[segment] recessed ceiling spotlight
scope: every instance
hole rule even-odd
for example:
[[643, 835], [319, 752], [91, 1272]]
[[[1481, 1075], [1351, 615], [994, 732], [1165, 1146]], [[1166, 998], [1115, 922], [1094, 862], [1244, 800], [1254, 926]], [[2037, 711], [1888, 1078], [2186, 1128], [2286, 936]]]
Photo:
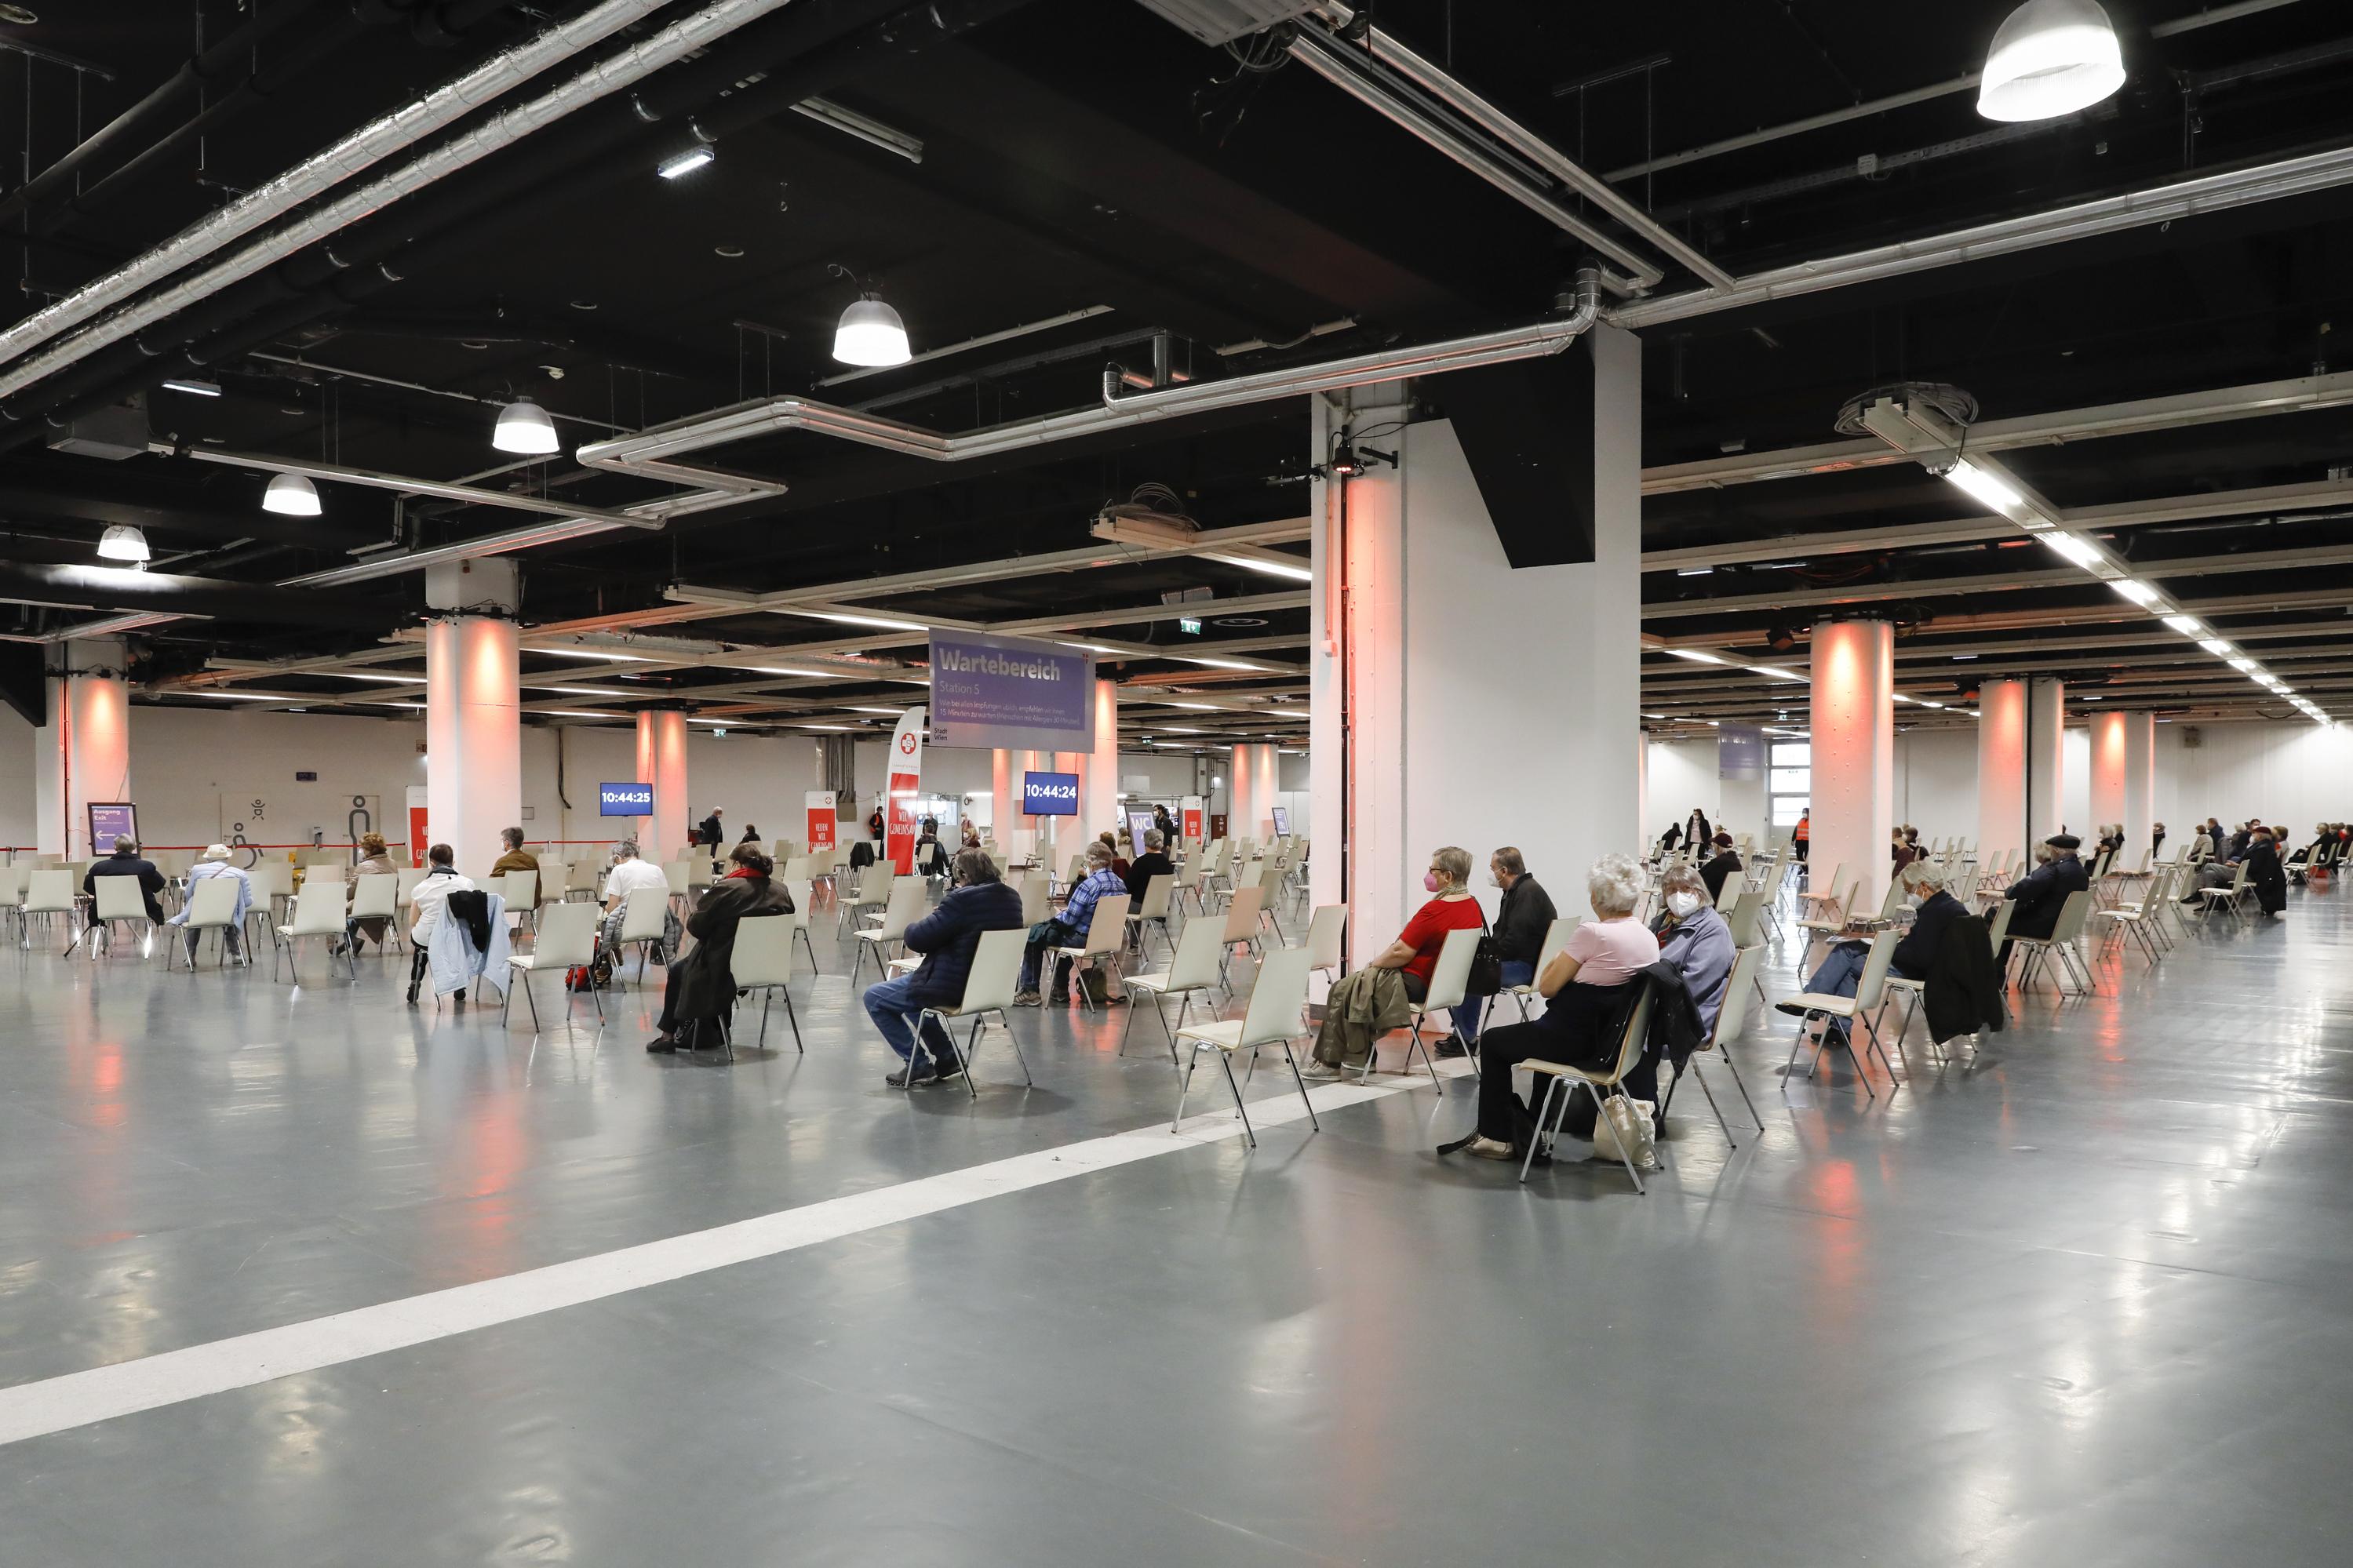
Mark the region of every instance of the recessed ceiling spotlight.
[[194, 395], [218, 397], [222, 395], [222, 389], [217, 383], [194, 378], [172, 378], [161, 384], [164, 389]]
[[673, 180], [708, 165], [715, 161], [715, 152], [709, 145], [698, 145], [661, 162], [657, 168], [658, 175], [666, 180]]
[[575, 300], [570, 302], [570, 307], [575, 310], [586, 311], [593, 311], [599, 308], [597, 303], [592, 300]]
[[720, 257], [729, 258], [738, 258], [746, 254], [742, 247], [720, 245], [714, 247], [714, 254]]

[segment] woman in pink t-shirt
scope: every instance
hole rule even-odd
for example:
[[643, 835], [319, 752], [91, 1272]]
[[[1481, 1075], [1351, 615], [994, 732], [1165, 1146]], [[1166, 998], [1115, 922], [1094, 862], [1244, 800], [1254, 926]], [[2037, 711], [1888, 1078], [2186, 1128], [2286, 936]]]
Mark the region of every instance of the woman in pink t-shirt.
[[1639, 867], [1630, 856], [1613, 853], [1596, 863], [1588, 875], [1588, 894], [1595, 919], [1577, 928], [1562, 951], [1537, 978], [1536, 987], [1549, 1005], [1536, 1020], [1486, 1030], [1482, 1039], [1480, 1104], [1477, 1134], [1463, 1148], [1473, 1155], [1498, 1160], [1519, 1158], [1514, 1140], [1531, 1134], [1535, 1115], [1519, 1100], [1513, 1089], [1513, 1071], [1518, 1062], [1534, 1059], [1591, 1065], [1615, 1049], [1615, 1039], [1604, 1040], [1604, 1026], [1628, 988], [1661, 955], [1657, 938], [1634, 916], [1642, 887]]

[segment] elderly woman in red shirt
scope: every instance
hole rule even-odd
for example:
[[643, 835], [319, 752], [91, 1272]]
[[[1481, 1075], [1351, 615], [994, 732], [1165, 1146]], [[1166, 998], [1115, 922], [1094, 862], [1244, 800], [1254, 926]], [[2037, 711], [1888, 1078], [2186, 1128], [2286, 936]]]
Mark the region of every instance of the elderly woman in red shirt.
[[[1414, 914], [1398, 938], [1361, 969], [1335, 984], [1316, 1047], [1316, 1064], [1303, 1070], [1306, 1078], [1335, 1079], [1342, 1061], [1360, 1062], [1377, 1033], [1403, 1018], [1401, 1000], [1422, 1003], [1446, 935], [1458, 929], [1480, 929], [1485, 921], [1469, 885], [1473, 858], [1466, 849], [1449, 846], [1434, 852], [1422, 884], [1434, 896]], [[1478, 1002], [1468, 998], [1453, 1014], [1454, 1036], [1436, 1049], [1439, 1056], [1464, 1056], [1466, 1039], [1476, 1035]]]

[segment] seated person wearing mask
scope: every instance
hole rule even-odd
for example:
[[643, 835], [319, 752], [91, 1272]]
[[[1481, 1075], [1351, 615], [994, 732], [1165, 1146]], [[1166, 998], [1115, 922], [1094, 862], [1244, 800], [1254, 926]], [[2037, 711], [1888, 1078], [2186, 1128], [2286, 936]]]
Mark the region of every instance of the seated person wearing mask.
[[[195, 884], [220, 877], [233, 878], [239, 884], [230, 925], [222, 931], [227, 953], [231, 963], [250, 964], [251, 960], [241, 952], [241, 933], [251, 901], [251, 880], [245, 871], [232, 863], [232, 852], [227, 845], [216, 844], [207, 847], [189, 873], [189, 899], [167, 923], [185, 926], [193, 909]], [[193, 966], [201, 932], [190, 931], [185, 934], [188, 956]]]
[[[1143, 851], [1127, 868], [1124, 879], [1131, 900], [1131, 913], [1142, 911], [1145, 895], [1155, 876], [1175, 876], [1175, 866], [1164, 850], [1166, 839], [1157, 828], [1146, 830]], [[1141, 947], [1143, 922], [1139, 921], [1130, 930], [1131, 946]]]
[[966, 848], [954, 858], [951, 887], [930, 914], [908, 926], [903, 941], [908, 952], [923, 954], [923, 963], [913, 973], [883, 981], [865, 989], [862, 1003], [878, 1030], [900, 1059], [900, 1069], [885, 1077], [892, 1089], [920, 1083], [952, 1080], [963, 1071], [958, 1056], [937, 1018], [924, 1022], [928, 1064], [913, 1064], [915, 1021], [924, 1008], [959, 1005], [981, 937], [988, 931], [1022, 929], [1021, 895], [1003, 882], [992, 858], [977, 848]]
[[[2007, 931], [2010, 936], [2046, 938], [2052, 935], [2069, 895], [2089, 889], [2089, 876], [2076, 854], [2082, 841], [2071, 834], [2053, 835], [2037, 848], [2037, 868], [2005, 889], [2005, 898], [2016, 901]], [[2006, 940], [1996, 963], [2007, 964], [2010, 943]]]
[[1518, 1062], [1534, 1059], [1585, 1064], [1598, 1061], [1610, 1047], [1602, 1038], [1603, 1026], [1628, 986], [1662, 956], [1659, 940], [1633, 916], [1642, 889], [1640, 870], [1630, 856], [1606, 855], [1588, 873], [1588, 899], [1595, 919], [1580, 926], [1535, 984], [1549, 1004], [1539, 1018], [1487, 1032], [1482, 1044], [1477, 1132], [1461, 1149], [1476, 1156], [1500, 1161], [1516, 1158], [1514, 1142], [1532, 1133], [1535, 1115], [1513, 1091], [1513, 1072]]
[[[1906, 902], [1917, 911], [1912, 923], [1891, 956], [1891, 973], [1907, 979], [1926, 981], [1946, 927], [1954, 919], [1969, 911], [1948, 891], [1946, 872], [1923, 860], [1905, 867], [1900, 875], [1906, 890]], [[1849, 940], [1836, 943], [1803, 988], [1810, 994], [1855, 996], [1871, 946], [1867, 942]], [[1792, 1015], [1819, 1017], [1791, 1001], [1783, 1001], [1776, 1008]], [[1847, 1020], [1829, 1019], [1827, 1024], [1842, 1039], [1847, 1031]]]
[[[1446, 938], [1454, 930], [1482, 928], [1485, 918], [1467, 884], [1472, 860], [1467, 850], [1450, 846], [1433, 852], [1422, 885], [1434, 896], [1414, 914], [1396, 940], [1356, 972], [1335, 983], [1327, 998], [1324, 1021], [1318, 1033], [1314, 1063], [1301, 1069], [1304, 1078], [1329, 1079], [1363, 1066], [1379, 1034], [1408, 1022], [1405, 1003], [1422, 1004]], [[1435, 1049], [1438, 1056], [1464, 1056], [1468, 1040], [1476, 1039], [1479, 998], [1469, 998], [1451, 1011], [1455, 1036]]]
[[640, 858], [639, 846], [634, 838], [617, 842], [613, 852], [613, 864], [605, 881], [603, 942], [609, 949], [617, 945], [629, 894], [643, 889], [656, 900], [668, 900], [669, 889], [665, 872]]
[[[475, 889], [475, 884], [454, 870], [454, 852], [448, 845], [437, 843], [427, 849], [428, 868], [411, 894], [414, 915], [411, 932], [412, 971], [406, 999], [412, 1005], [417, 1002], [422, 979], [429, 965], [429, 940], [446, 912], [447, 899], [453, 892]], [[455, 1001], [466, 1000], [463, 989], [455, 992]]]
[[[1491, 855], [1490, 880], [1503, 894], [1493, 931], [1501, 963], [1501, 984], [1504, 988], [1535, 983], [1535, 963], [1558, 914], [1554, 904], [1535, 877], [1526, 870], [1523, 853], [1515, 847], [1501, 847]], [[1483, 998], [1480, 1000], [1483, 1024]], [[1475, 1041], [1476, 1034], [1465, 1037]]]

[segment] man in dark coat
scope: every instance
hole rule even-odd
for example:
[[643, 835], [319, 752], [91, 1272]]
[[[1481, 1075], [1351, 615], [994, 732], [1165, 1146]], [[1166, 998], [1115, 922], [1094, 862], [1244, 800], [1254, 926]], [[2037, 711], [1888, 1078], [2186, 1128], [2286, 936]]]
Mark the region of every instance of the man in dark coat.
[[1718, 832], [1714, 838], [1715, 855], [1701, 868], [1701, 877], [1707, 889], [1711, 902], [1720, 909], [1724, 906], [1723, 887], [1729, 878], [1743, 871], [1743, 863], [1735, 850], [1733, 838], [1728, 833]]
[[[160, 925], [164, 919], [158, 898], [165, 881], [155, 865], [140, 857], [135, 842], [127, 837], [116, 837], [109, 858], [93, 862], [85, 877], [83, 891], [95, 899], [94, 879], [103, 876], [135, 876], [142, 890], [145, 910], [151, 921]], [[93, 901], [91, 924], [98, 923]]]
[[723, 829], [722, 819], [723, 814], [721, 808], [713, 807], [710, 815], [704, 818], [696, 830], [695, 842], [709, 847], [712, 859], [712, 873], [717, 876], [722, 868], [721, 856], [724, 845]]
[[747, 845], [741, 845], [730, 856], [733, 868], [706, 893], [687, 918], [686, 930], [698, 944], [668, 971], [658, 1036], [646, 1048], [654, 1054], [672, 1054], [680, 1048], [678, 1035], [681, 1026], [731, 1015], [736, 990], [730, 962], [737, 931], [742, 920], [794, 914], [796, 907], [784, 885], [772, 881], [773, 861]]
[[951, 889], [930, 914], [908, 926], [903, 940], [908, 951], [924, 954], [923, 963], [910, 974], [881, 982], [866, 989], [862, 1002], [878, 1030], [902, 1061], [901, 1069], [885, 1077], [890, 1087], [904, 1087], [912, 1072], [915, 1083], [951, 1080], [962, 1071], [956, 1052], [936, 1019], [923, 1020], [927, 1066], [913, 1065], [914, 1022], [924, 1007], [959, 1005], [981, 936], [987, 931], [1023, 929], [1021, 896], [1003, 881], [993, 859], [982, 850], [965, 848], [954, 857]]
[[[2053, 852], [2051, 859], [2005, 889], [2005, 898], [2016, 901], [2007, 932], [2011, 936], [2046, 938], [2052, 935], [2069, 895], [2089, 889], [2088, 875], [2077, 856], [2081, 839], [2072, 835], [2059, 834], [2044, 841]], [[2006, 941], [1997, 961], [2006, 963], [2010, 944]]]
[[2257, 826], [2251, 835], [2246, 858], [2248, 885], [2255, 891], [2260, 906], [2266, 916], [2274, 919], [2283, 918], [2287, 896], [2287, 879], [2277, 851], [2277, 846], [2270, 829]]
[[[1166, 838], [1157, 827], [1146, 831], [1140, 852], [1124, 872], [1124, 881], [1131, 899], [1131, 911], [1140, 912], [1144, 909], [1145, 897], [1155, 876], [1175, 876], [1176, 868], [1165, 851]], [[1131, 931], [1132, 946], [1141, 949], [1144, 923], [1140, 919]], [[1161, 918], [1165, 936], [1166, 930], [1166, 918]]]

